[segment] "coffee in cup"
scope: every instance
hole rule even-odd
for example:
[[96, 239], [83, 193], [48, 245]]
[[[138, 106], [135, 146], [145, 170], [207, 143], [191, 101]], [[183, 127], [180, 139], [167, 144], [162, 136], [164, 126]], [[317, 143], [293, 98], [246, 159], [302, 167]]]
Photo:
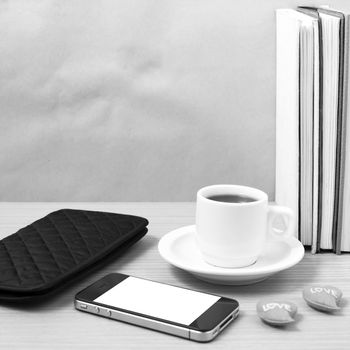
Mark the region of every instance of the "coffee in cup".
[[[268, 204], [268, 197], [266, 193], [260, 190], [250, 187], [234, 185], [214, 185], [201, 188], [197, 194], [196, 219], [196, 240], [204, 260], [212, 265], [230, 268], [244, 267], [255, 263], [262, 251], [269, 235], [281, 239], [294, 235], [295, 229], [295, 219], [292, 210], [286, 207]], [[273, 225], [275, 219], [280, 216], [289, 223], [284, 231], [274, 230]]]

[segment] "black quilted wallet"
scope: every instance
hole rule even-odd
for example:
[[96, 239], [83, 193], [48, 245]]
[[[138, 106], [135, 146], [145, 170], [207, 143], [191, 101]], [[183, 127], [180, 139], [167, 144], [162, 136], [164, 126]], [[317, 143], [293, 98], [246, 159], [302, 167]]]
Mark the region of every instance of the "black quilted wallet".
[[0, 241], [0, 300], [26, 300], [41, 297], [69, 283], [82, 274], [88, 272], [105, 260], [119, 254], [141, 238], [147, 233], [148, 219], [136, 216], [93, 211], [62, 209], [51, 213], [14, 233]]

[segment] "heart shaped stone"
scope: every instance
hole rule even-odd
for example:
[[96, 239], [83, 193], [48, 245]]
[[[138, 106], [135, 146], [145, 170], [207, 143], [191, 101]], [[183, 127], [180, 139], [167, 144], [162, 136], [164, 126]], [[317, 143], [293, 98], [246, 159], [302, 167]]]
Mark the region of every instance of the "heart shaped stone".
[[327, 285], [322, 286], [309, 286], [304, 288], [303, 293], [303, 297], [307, 304], [315, 309], [327, 312], [332, 312], [336, 311], [340, 309], [339, 305], [342, 297], [342, 291], [335, 287]]
[[295, 322], [295, 317], [297, 313], [297, 306], [293, 303], [288, 301], [272, 300], [263, 300], [258, 303], [256, 308], [259, 316], [263, 321], [271, 325], [278, 326], [284, 326], [293, 322]]

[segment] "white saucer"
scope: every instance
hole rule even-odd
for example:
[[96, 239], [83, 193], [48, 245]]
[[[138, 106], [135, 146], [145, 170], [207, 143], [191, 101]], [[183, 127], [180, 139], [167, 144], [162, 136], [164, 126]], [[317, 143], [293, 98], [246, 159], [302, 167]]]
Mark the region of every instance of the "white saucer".
[[191, 225], [174, 230], [163, 236], [159, 242], [158, 247], [160, 255], [169, 263], [179, 268], [189, 272], [198, 278], [205, 281], [217, 284], [234, 285], [244, 285], [256, 283], [263, 280], [276, 273], [289, 268], [298, 263], [304, 257], [304, 246], [294, 237], [290, 237], [282, 240], [271, 240], [267, 242], [264, 250], [256, 263], [247, 267], [241, 268], [223, 268], [214, 266], [207, 263], [203, 260], [195, 239], [195, 225]]

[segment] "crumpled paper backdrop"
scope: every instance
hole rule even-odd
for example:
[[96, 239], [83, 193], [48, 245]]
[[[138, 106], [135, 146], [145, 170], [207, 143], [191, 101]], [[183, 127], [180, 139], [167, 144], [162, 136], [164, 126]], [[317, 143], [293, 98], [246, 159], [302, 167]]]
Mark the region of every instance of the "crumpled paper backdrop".
[[205, 185], [216, 183], [236, 183], [257, 186], [273, 195], [274, 179], [274, 98], [275, 94], [274, 55], [274, 7], [278, 7], [278, 1], [264, 9], [261, 1], [163, 0], [98, 0], [0, 0], [0, 201], [181, 201], [194, 200], [196, 190]]

